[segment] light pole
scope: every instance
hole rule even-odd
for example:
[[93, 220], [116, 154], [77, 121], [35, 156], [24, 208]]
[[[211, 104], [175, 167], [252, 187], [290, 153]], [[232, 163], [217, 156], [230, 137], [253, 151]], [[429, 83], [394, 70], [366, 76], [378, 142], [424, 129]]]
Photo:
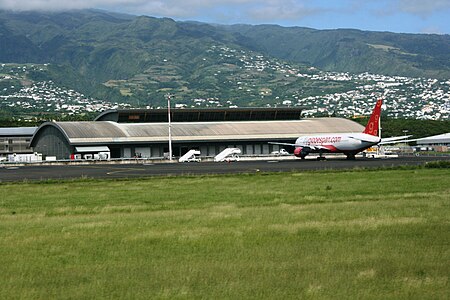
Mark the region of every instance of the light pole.
[[171, 126], [171, 109], [170, 111], [171, 106], [170, 102], [171, 96], [170, 94], [167, 94], [168, 108], [168, 126], [169, 144], [169, 160], [172, 161], [172, 143]]

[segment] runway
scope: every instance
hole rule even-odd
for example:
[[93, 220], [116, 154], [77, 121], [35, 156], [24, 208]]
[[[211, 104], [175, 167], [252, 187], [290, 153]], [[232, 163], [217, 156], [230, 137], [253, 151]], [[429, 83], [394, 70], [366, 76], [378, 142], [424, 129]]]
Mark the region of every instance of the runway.
[[146, 163], [136, 164], [106, 164], [51, 166], [24, 166], [20, 167], [6, 166], [0, 167], [0, 182], [12, 182], [35, 181], [53, 179], [99, 178], [133, 178], [155, 176], [205, 175], [208, 174], [230, 174], [268, 172], [296, 172], [316, 170], [336, 170], [362, 168], [371, 168], [390, 167], [406, 165], [422, 165], [427, 162], [441, 160], [450, 160], [450, 156], [442, 157], [418, 157], [412, 156], [387, 159], [368, 159], [362, 158], [352, 161], [341, 159], [329, 159], [325, 161], [307, 160], [276, 160], [254, 161], [244, 161], [228, 163], [200, 162], [202, 163], [160, 163], [150, 164]]

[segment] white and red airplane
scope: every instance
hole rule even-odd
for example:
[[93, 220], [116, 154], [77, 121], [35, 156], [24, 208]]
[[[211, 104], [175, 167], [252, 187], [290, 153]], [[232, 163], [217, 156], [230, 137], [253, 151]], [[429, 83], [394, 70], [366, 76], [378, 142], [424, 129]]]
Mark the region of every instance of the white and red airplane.
[[[324, 159], [322, 156], [323, 153], [344, 153], [347, 157], [347, 159], [355, 159], [355, 155], [360, 152], [375, 145], [376, 145], [383, 141], [379, 135], [382, 100], [380, 98], [377, 102], [371, 115], [367, 125], [362, 133], [332, 133], [309, 136], [301, 136], [296, 140], [295, 144], [277, 143], [273, 143], [271, 144], [287, 145], [295, 147], [294, 155], [303, 159], [310, 153], [319, 153], [318, 159]], [[403, 139], [407, 136], [401, 137], [389, 138], [385, 140], [391, 142], [398, 140]]]

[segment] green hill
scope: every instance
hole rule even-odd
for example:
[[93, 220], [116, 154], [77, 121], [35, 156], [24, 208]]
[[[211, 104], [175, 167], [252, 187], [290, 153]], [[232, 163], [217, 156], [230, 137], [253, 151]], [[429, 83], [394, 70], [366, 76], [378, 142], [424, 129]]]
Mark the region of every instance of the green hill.
[[252, 49], [282, 59], [314, 66], [324, 70], [357, 73], [367, 72], [390, 75], [400, 75], [414, 77], [427, 77], [448, 78], [450, 74], [450, 35], [414, 34], [402, 34], [386, 32], [372, 32], [349, 29], [329, 30], [318, 30], [296, 27], [287, 28], [274, 25], [262, 25], [258, 26], [242, 25], [221, 27], [231, 32], [241, 34], [243, 43]]
[[0, 11], [0, 63], [23, 63], [50, 64], [42, 72], [28, 72], [26, 80], [51, 80], [60, 86], [72, 88], [94, 98], [158, 105], [166, 92], [176, 92], [178, 102], [188, 99], [221, 97], [235, 104], [258, 106], [274, 104], [279, 99], [298, 94], [304, 97], [321, 93], [345, 92], [355, 87], [356, 83], [348, 82], [329, 82], [325, 84], [303, 78], [289, 77], [285, 70], [302, 69], [303, 73], [311, 72], [308, 67], [313, 66], [329, 71], [362, 72], [396, 75], [450, 78], [450, 35], [418, 35], [350, 30], [318, 30], [294, 27], [290, 28], [269, 25], [253, 26], [247, 25], [219, 26], [193, 22], [176, 22], [172, 19], [125, 15], [93, 10], [81, 10], [66, 12], [20, 12]]

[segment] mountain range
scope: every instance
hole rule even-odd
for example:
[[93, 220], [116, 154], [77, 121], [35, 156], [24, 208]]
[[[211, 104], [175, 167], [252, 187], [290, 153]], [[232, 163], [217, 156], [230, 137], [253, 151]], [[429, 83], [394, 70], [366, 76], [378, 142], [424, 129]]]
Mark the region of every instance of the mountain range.
[[230, 83], [239, 83], [241, 79], [260, 77], [259, 82], [272, 82], [271, 90], [280, 88], [280, 78], [269, 68], [263, 66], [259, 73], [246, 71], [246, 62], [243, 58], [250, 56], [256, 63], [264, 61], [265, 65], [292, 65], [309, 70], [315, 68], [326, 71], [358, 73], [364, 72], [413, 77], [450, 78], [450, 35], [406, 34], [383, 32], [372, 32], [349, 29], [328, 30], [270, 25], [222, 25], [193, 22], [177, 22], [171, 19], [128, 15], [96, 10], [80, 10], [64, 12], [20, 12], [0, 11], [0, 63], [25, 63], [48, 64], [48, 68], [41, 72], [28, 72], [29, 80], [51, 80], [63, 86], [76, 89], [94, 97], [106, 99], [132, 99], [160, 98], [166, 93], [176, 89], [190, 97], [214, 97], [226, 95], [232, 98], [237, 96], [227, 91]]

